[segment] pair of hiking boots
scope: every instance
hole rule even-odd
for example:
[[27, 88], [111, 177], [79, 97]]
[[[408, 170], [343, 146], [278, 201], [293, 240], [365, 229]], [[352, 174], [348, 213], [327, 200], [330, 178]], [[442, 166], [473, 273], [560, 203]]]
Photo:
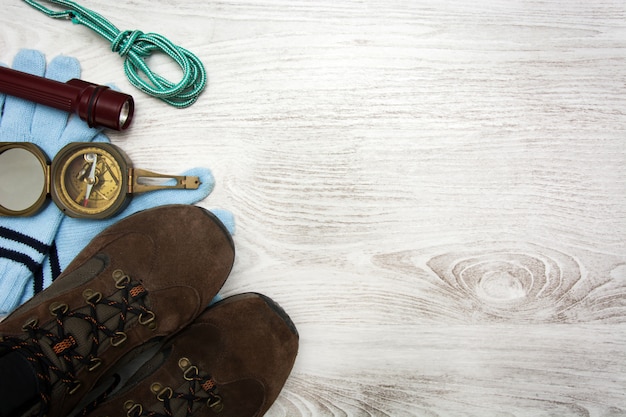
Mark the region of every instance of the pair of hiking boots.
[[298, 333], [293, 323], [279, 305], [261, 294], [249, 293], [229, 297], [209, 306], [230, 273], [235, 254], [232, 238], [219, 220], [205, 209], [188, 205], [173, 205], [155, 208], [135, 214], [105, 229], [81, 252], [51, 286], [21, 306], [0, 323], [0, 368], [6, 392], [0, 392], [0, 400], [7, 410], [16, 401], [23, 401], [24, 392], [10, 392], [21, 388], [24, 379], [33, 378], [38, 388], [26, 405], [11, 414], [22, 417], [36, 415], [51, 417], [138, 417], [142, 416], [201, 417], [210, 416], [239, 417], [263, 415], [275, 400], [291, 371], [298, 348]]

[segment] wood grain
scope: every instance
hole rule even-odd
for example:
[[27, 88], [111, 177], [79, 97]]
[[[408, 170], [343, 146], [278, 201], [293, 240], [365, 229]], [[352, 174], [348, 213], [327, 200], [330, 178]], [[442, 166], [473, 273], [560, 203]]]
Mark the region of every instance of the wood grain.
[[[137, 118], [128, 134], [109, 134], [143, 168], [177, 173], [193, 166], [210, 166], [218, 184], [201, 206], [227, 208], [236, 215], [238, 258], [223, 295], [255, 290], [271, 296], [289, 312], [301, 332], [301, 347], [294, 371], [268, 416], [626, 416], [626, 4], [616, 0], [587, 2], [490, 0], [481, 2], [413, 0], [367, 1], [167, 1], [100, 2], [85, 0], [79, 2], [112, 19], [120, 28], [159, 32], [198, 54], [208, 68], [209, 87], [196, 105], [181, 112], [136, 92]], [[119, 60], [95, 34], [67, 22], [50, 20], [17, 1], [0, 17], [0, 60], [8, 62], [20, 47], [40, 48], [50, 57], [62, 53], [80, 58], [85, 80], [114, 83], [132, 93]], [[169, 63], [157, 57], [152, 62], [159, 70], [175, 75]]]

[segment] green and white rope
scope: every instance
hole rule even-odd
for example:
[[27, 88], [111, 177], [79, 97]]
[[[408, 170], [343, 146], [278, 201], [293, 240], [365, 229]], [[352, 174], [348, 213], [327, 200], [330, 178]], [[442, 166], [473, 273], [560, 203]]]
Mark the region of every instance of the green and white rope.
[[[70, 19], [75, 24], [81, 24], [91, 29], [110, 42], [112, 51], [125, 58], [124, 67], [126, 75], [133, 86], [150, 95], [156, 97], [177, 108], [184, 108], [193, 104], [207, 85], [207, 76], [203, 65], [199, 58], [186, 49], [176, 45], [162, 35], [154, 33], [144, 33], [138, 30], [129, 30], [121, 31], [104, 17], [69, 0], [45, 0], [48, 2], [69, 8], [62, 11], [54, 11], [33, 0], [23, 0], [28, 4], [52, 18], [59, 18]], [[155, 51], [162, 52], [173, 59], [181, 69], [183, 73], [182, 79], [175, 83], [153, 72], [144, 60]]]

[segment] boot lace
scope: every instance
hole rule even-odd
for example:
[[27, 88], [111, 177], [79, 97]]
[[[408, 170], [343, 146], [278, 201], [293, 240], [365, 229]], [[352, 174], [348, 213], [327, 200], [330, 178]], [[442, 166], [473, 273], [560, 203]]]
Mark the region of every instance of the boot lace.
[[76, 393], [82, 385], [76, 374], [85, 366], [90, 372], [97, 369], [103, 362], [98, 355], [111, 346], [116, 347], [122, 345], [127, 339], [125, 330], [130, 319], [136, 317], [138, 322], [151, 328], [156, 328], [155, 314], [145, 306], [148, 292], [140, 282], [132, 281], [130, 277], [121, 270], [117, 270], [112, 273], [117, 290], [107, 297], [90, 289], [83, 291], [85, 305], [73, 310], [66, 304], [56, 302], [50, 303], [49, 310], [54, 319], [40, 327], [38, 319], [30, 319], [22, 328], [26, 335], [21, 337], [9, 336], [1, 339], [0, 346], [23, 354], [34, 368], [39, 382], [40, 394], [40, 405], [39, 416], [43, 416], [49, 408], [53, 390], [59, 382], [65, 385], [69, 395]]
[[156, 399], [162, 403], [163, 412], [149, 411], [144, 409], [142, 404], [129, 400], [124, 403], [124, 407], [128, 417], [171, 417], [175, 415], [178, 417], [190, 417], [203, 403], [214, 412], [218, 413], [222, 411], [224, 407], [222, 400], [219, 394], [217, 385], [214, 379], [209, 375], [205, 373], [201, 374], [199, 368], [191, 363], [189, 359], [182, 357], [178, 363], [179, 367], [182, 371], [182, 376], [185, 382], [176, 392], [171, 388], [158, 383], [153, 383], [150, 388]]

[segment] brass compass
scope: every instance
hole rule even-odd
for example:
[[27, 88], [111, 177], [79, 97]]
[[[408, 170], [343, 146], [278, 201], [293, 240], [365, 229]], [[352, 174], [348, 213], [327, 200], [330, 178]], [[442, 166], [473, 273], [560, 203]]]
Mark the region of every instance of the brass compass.
[[[30, 216], [42, 208], [48, 195], [65, 214], [72, 217], [100, 219], [110, 217], [120, 212], [129, 202], [133, 194], [162, 189], [197, 189], [200, 184], [199, 178], [192, 176], [175, 176], [160, 174], [133, 167], [129, 158], [119, 147], [108, 143], [71, 143], [61, 149], [50, 164], [41, 150], [35, 144], [15, 142], [11, 143], [0, 143], [0, 215], [19, 216]], [[26, 187], [31, 187], [43, 184], [43, 190], [25, 193]]]

